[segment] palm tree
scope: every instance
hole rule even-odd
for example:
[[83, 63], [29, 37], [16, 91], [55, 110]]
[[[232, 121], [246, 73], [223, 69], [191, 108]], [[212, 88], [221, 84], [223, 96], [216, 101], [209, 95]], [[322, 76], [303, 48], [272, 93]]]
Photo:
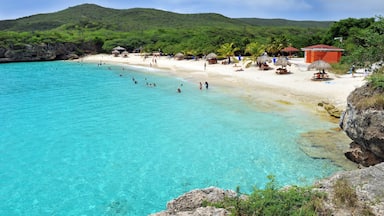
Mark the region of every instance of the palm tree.
[[220, 54], [228, 58], [228, 64], [232, 63], [231, 62], [231, 57], [235, 55], [233, 54], [240, 49], [238, 48], [234, 48], [234, 43], [224, 43], [226, 44], [221, 45], [221, 47], [217, 50], [219, 54]]
[[245, 53], [252, 55], [248, 58], [244, 60], [250, 60], [255, 63], [256, 61], [257, 63], [257, 58], [262, 55], [265, 51], [265, 45], [262, 45], [256, 42], [251, 42], [253, 43], [250, 43], [246, 46]]
[[266, 48], [267, 52], [272, 54], [276, 54], [282, 50], [284, 48], [288, 46], [288, 41], [286, 37], [285, 36], [282, 36], [278, 37], [272, 37], [269, 39], [269, 43]]

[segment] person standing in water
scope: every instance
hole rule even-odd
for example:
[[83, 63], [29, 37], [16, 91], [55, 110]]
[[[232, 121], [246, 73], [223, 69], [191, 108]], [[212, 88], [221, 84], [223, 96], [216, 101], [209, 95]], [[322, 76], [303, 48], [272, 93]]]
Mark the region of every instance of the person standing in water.
[[206, 89], [208, 89], [209, 85], [207, 81], [206, 80], [205, 85]]

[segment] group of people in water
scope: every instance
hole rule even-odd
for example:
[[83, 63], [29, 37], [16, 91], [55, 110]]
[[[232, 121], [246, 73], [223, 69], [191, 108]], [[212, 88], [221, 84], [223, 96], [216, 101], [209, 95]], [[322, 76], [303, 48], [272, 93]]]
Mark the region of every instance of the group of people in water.
[[[208, 90], [209, 86], [208, 82], [206, 80], [204, 83], [206, 89]], [[203, 83], [201, 82], [199, 82], [199, 89], [202, 90], [203, 88]], [[179, 88], [178, 86], [177, 92], [180, 93], [181, 93], [181, 87], [184, 85], [181, 84]]]
[[[203, 89], [203, 85], [204, 85], [206, 90], [208, 90], [209, 86], [209, 84], [206, 80], [203, 84], [203, 82], [199, 82], [199, 89], [201, 90]], [[149, 82], [148, 83], [147, 78], [145, 78], [146, 84], [146, 86], [151, 87], [156, 87], [156, 83]], [[179, 87], [177, 89], [177, 93], [181, 93], [182, 92], [181, 87], [183, 87], [183, 86], [182, 82]], [[136, 77], [132, 77], [132, 80], [134, 84], [138, 84], [138, 81], [134, 78]], [[123, 77], [123, 74], [119, 74], [120, 77]], [[98, 64], [99, 67], [102, 64]], [[121, 69], [124, 70], [124, 69], [125, 68]]]
[[[152, 87], [156, 87], [156, 83], [152, 83], [147, 81], [147, 78], [145, 78], [146, 84], [146, 86]], [[177, 93], [181, 93], [182, 92], [181, 87], [183, 87], [183, 86], [182, 82], [179, 87], [177, 89]], [[209, 85], [209, 84], [206, 80], [204, 83], [205, 89], [207, 89], [208, 91]], [[138, 84], [138, 81], [133, 77], [132, 76], [132, 80], [134, 84]], [[203, 83], [201, 82], [199, 82], [199, 89], [202, 90], [203, 88]], [[123, 75], [121, 74], [118, 76], [122, 77]]]

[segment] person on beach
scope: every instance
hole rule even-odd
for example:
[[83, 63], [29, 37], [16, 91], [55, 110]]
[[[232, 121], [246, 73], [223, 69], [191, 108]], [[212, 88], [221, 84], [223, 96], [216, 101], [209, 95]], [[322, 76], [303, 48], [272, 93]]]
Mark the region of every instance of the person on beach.
[[206, 69], [206, 62], [204, 62], [204, 72]]
[[199, 85], [199, 89], [202, 90], [202, 82], [200, 82]]
[[208, 89], [209, 85], [207, 81], [206, 80], [205, 85], [206, 89]]

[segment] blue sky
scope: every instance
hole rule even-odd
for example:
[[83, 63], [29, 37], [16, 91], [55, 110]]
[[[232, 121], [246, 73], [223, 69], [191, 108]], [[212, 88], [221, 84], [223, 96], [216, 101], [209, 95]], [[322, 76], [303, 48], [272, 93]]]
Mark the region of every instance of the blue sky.
[[47, 13], [59, 11], [70, 7], [85, 3], [93, 3], [105, 7], [119, 9], [126, 9], [138, 7], [145, 8], [153, 8], [180, 13], [203, 13], [210, 12], [219, 13], [225, 16], [233, 18], [251, 17], [254, 18], [280, 18], [294, 20], [336, 21], [348, 18], [362, 18], [375, 17], [376, 15], [383, 16], [384, 10], [383, 0], [0, 0], [0, 20], [19, 18], [40, 13]]

